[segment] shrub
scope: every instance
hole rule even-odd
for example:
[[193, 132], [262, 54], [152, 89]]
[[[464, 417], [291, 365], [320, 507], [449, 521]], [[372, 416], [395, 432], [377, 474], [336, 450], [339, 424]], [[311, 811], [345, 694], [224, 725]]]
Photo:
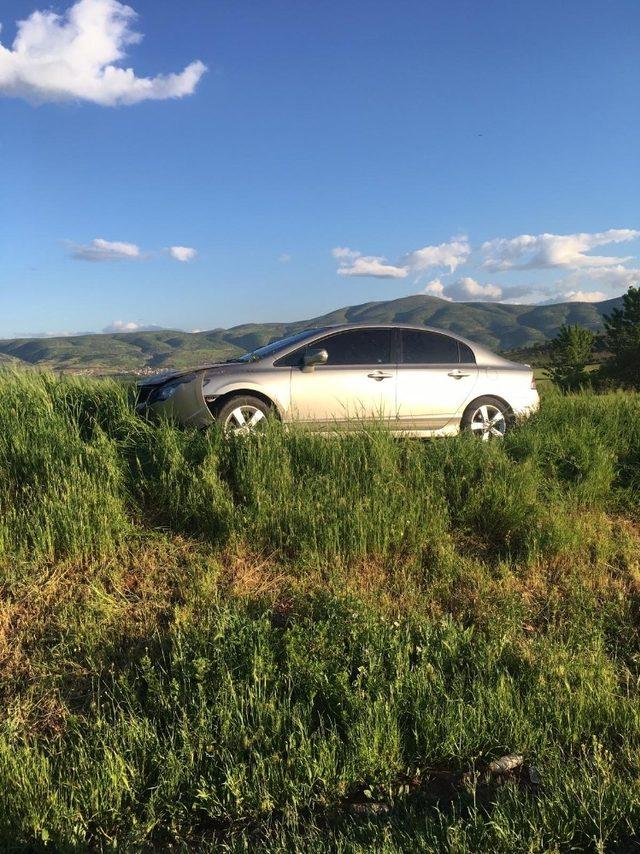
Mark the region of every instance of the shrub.
[[623, 295], [623, 305], [621, 309], [614, 309], [611, 314], [605, 318], [607, 344], [613, 355], [612, 361], [607, 367], [607, 373], [625, 386], [636, 389], [640, 389], [640, 289], [631, 286], [627, 293]]
[[586, 368], [591, 359], [594, 335], [591, 331], [576, 325], [562, 325], [558, 334], [552, 343], [551, 350], [551, 363], [548, 373], [551, 380], [563, 391], [574, 391], [589, 384], [589, 376]]

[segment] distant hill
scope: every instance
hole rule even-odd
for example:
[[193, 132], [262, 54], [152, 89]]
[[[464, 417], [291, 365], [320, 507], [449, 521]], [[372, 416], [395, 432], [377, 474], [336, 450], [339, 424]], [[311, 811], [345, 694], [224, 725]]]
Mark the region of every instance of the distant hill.
[[5, 367], [15, 367], [25, 363], [23, 363], [18, 359], [1, 352], [0, 353], [0, 368]]
[[348, 322], [402, 322], [433, 326], [468, 337], [499, 351], [513, 351], [533, 347], [554, 337], [562, 323], [578, 323], [597, 332], [603, 329], [603, 317], [621, 303], [621, 298], [595, 303], [570, 302], [547, 305], [509, 305], [497, 303], [469, 303], [451, 302], [425, 295], [416, 295], [388, 301], [371, 302], [339, 309], [320, 317], [289, 323], [246, 324], [227, 329], [219, 328], [204, 332], [190, 333], [168, 330], [142, 332], [84, 335], [71, 337], [0, 340], [0, 364], [23, 364], [63, 370], [108, 373], [157, 370], [186, 367], [227, 359], [307, 327]]

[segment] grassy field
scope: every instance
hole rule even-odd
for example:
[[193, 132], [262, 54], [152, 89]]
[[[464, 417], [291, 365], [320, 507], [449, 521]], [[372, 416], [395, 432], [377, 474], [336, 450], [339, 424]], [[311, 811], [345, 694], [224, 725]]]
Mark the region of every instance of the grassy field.
[[[640, 821], [640, 395], [545, 397], [541, 415], [514, 430], [504, 442], [484, 445], [469, 437], [425, 442], [392, 440], [377, 430], [327, 438], [272, 429], [264, 436], [241, 440], [144, 423], [133, 415], [129, 389], [108, 381], [60, 379], [34, 373], [0, 375], [0, 849], [12, 851], [231, 851], [620, 852], [637, 850]], [[521, 769], [500, 775], [488, 773], [488, 762], [511, 752], [525, 757]]]

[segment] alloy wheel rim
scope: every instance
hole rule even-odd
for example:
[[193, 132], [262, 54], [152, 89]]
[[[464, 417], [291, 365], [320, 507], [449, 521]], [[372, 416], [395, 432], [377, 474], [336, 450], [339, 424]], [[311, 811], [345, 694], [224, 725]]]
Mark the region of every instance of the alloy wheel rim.
[[486, 442], [496, 438], [503, 438], [506, 431], [506, 419], [504, 413], [497, 407], [491, 404], [484, 404], [477, 409], [473, 414], [470, 425], [472, 432]]
[[235, 434], [243, 435], [253, 432], [265, 419], [265, 415], [263, 411], [252, 405], [240, 405], [233, 409], [226, 418], [224, 425], [226, 431]]

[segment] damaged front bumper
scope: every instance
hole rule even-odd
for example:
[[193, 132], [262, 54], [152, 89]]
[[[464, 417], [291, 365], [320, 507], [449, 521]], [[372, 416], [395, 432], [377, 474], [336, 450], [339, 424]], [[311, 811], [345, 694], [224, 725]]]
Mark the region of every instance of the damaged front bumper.
[[204, 397], [203, 388], [204, 373], [198, 373], [166, 379], [166, 382], [141, 384], [138, 388], [136, 411], [138, 415], [157, 417], [174, 421], [186, 426], [206, 427], [213, 424], [215, 420]]

